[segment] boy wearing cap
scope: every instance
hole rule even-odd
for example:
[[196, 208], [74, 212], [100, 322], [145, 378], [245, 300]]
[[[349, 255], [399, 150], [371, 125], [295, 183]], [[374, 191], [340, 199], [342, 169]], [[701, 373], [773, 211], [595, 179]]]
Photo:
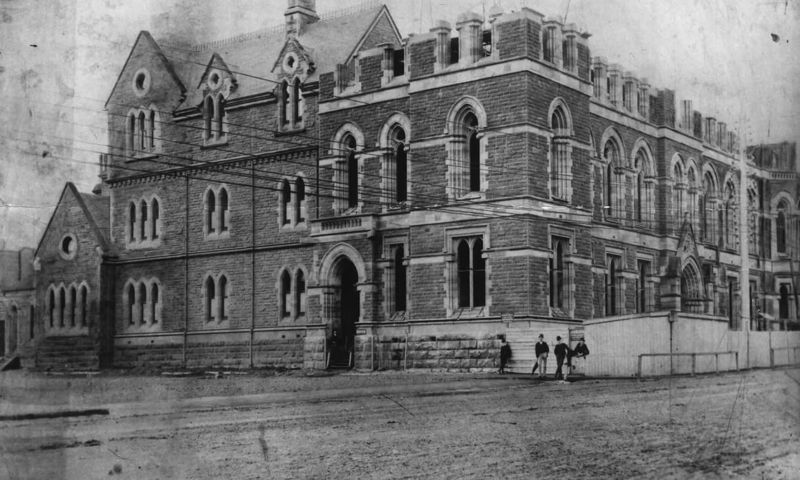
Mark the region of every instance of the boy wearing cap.
[[569, 350], [566, 344], [562, 343], [560, 335], [556, 337], [557, 343], [554, 349], [554, 353], [556, 357], [557, 365], [557, 369], [554, 378], [558, 380], [563, 378], [562, 368], [564, 361], [567, 356]]
[[535, 348], [536, 362], [533, 367], [531, 374], [533, 375], [536, 371], [537, 367], [541, 367], [539, 374], [539, 378], [544, 378], [545, 373], [546, 369], [546, 363], [547, 357], [549, 353], [549, 347], [544, 340], [544, 335], [540, 333], [538, 342], [535, 344]]

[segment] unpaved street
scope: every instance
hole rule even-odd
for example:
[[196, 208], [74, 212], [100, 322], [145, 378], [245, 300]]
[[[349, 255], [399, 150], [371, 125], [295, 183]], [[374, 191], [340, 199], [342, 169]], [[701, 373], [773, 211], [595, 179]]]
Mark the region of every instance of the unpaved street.
[[561, 478], [800, 478], [800, 369], [791, 369], [654, 380], [586, 380], [568, 384], [535, 381], [526, 376], [377, 373], [306, 377], [299, 374], [273, 377], [250, 375], [227, 378], [172, 378], [137, 376], [56, 379], [16, 373], [1, 381], [4, 411], [47, 411], [53, 396], [36, 393], [70, 385], [63, 404], [74, 408], [107, 407], [109, 415], [0, 421], [0, 478], [123, 478], [127, 479], [188, 478]]

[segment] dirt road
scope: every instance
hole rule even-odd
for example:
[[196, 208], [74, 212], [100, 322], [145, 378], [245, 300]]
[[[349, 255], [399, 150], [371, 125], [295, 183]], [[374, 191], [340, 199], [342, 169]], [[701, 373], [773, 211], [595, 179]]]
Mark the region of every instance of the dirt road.
[[519, 376], [430, 374], [350, 374], [319, 378], [242, 376], [228, 379], [139, 377], [77, 379], [22, 377], [0, 382], [4, 402], [24, 410], [19, 401], [37, 403], [36, 393], [53, 387], [49, 380], [71, 384], [64, 398], [72, 407], [105, 407], [110, 415], [7, 421], [0, 421], [0, 478], [127, 478], [131, 479], [180, 478], [560, 478], [800, 478], [800, 369], [791, 369], [654, 380], [588, 380], [565, 384]]

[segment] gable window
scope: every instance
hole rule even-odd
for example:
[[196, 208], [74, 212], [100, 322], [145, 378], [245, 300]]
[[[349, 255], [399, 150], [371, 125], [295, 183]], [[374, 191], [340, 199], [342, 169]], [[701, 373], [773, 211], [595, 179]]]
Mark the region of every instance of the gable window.
[[59, 326], [63, 328], [65, 325], [65, 320], [66, 298], [66, 292], [65, 287], [61, 286], [59, 290], [59, 302], [58, 306], [59, 310]]
[[553, 134], [550, 151], [550, 159], [551, 193], [552, 198], [557, 199], [568, 200], [570, 190], [571, 150], [571, 146], [569, 142], [570, 134], [570, 129], [567, 116], [563, 108], [559, 105], [553, 110], [550, 121]]
[[204, 130], [203, 136], [205, 145], [212, 145], [226, 142], [225, 127], [225, 100], [222, 94], [210, 94], [205, 97], [203, 104]]
[[76, 324], [76, 320], [78, 319], [78, 310], [77, 291], [75, 287], [71, 286], [69, 290], [70, 292], [70, 326], [75, 328]]
[[280, 96], [279, 100], [280, 108], [280, 119], [281, 125], [285, 126], [289, 124], [290, 119], [289, 114], [289, 109], [291, 100], [291, 96], [289, 90], [289, 83], [285, 80], [280, 83]]
[[486, 291], [485, 260], [483, 256], [483, 241], [479, 238], [468, 238], [457, 241], [456, 259], [458, 274], [458, 308], [472, 308], [485, 306]]
[[80, 323], [82, 327], [86, 327], [88, 324], [88, 288], [84, 285], [80, 287]]
[[215, 107], [213, 97], [209, 95], [205, 98], [204, 103], [204, 111], [205, 133], [205, 139], [208, 140], [213, 138], [213, 123], [215, 116]]
[[54, 288], [51, 287], [49, 291], [48, 302], [47, 306], [49, 315], [49, 325], [51, 328], [55, 326], [56, 301]]
[[146, 151], [147, 144], [146, 127], [146, 119], [144, 111], [140, 111], [138, 116], [137, 135], [137, 150], [142, 151]]
[[298, 123], [299, 124], [302, 119], [302, 96], [300, 78], [295, 78], [292, 91], [292, 105], [293, 123], [296, 127]]

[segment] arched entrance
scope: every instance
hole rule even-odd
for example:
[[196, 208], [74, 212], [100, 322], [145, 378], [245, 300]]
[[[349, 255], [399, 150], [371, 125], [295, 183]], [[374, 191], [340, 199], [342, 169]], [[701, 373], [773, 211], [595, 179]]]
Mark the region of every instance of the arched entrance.
[[356, 332], [356, 325], [360, 316], [360, 295], [358, 289], [359, 276], [356, 267], [348, 257], [342, 256], [337, 261], [332, 271], [331, 283], [334, 288], [333, 295], [333, 301], [335, 306], [333, 310], [332, 327], [330, 347], [330, 366], [353, 367], [354, 344]]
[[693, 263], [687, 263], [682, 270], [681, 275], [681, 310], [685, 312], [703, 313], [705, 300], [702, 291], [702, 286], [699, 272]]

